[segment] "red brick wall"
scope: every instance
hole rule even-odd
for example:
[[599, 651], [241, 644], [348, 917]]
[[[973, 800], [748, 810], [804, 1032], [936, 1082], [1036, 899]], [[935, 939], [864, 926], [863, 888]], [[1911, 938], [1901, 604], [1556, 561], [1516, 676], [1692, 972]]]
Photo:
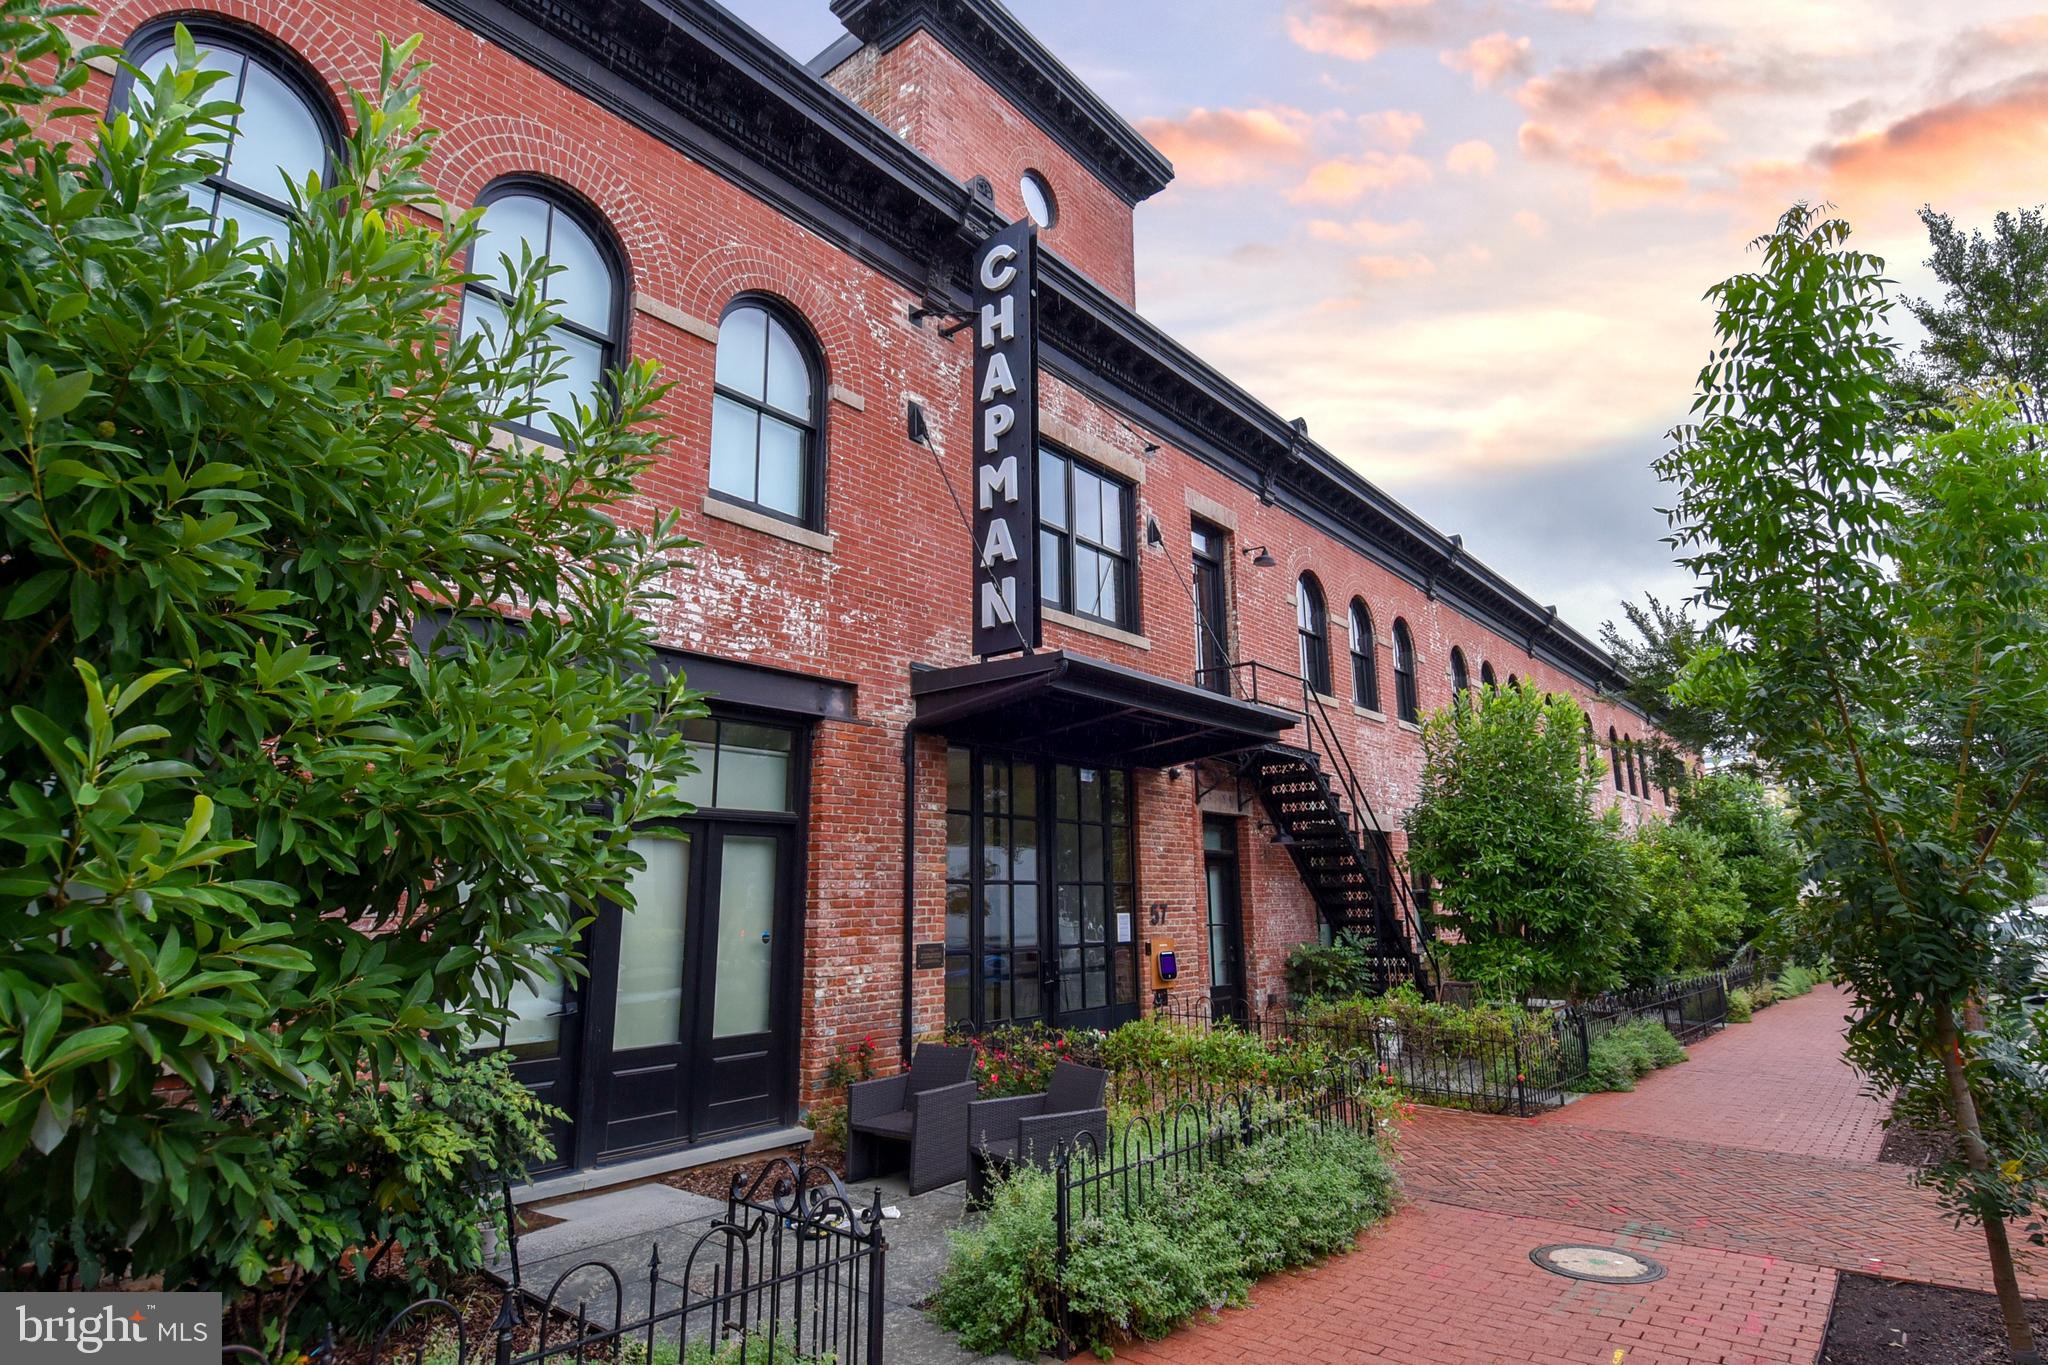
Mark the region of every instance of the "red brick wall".
[[828, 75], [828, 80], [897, 135], [963, 182], [981, 174], [992, 182], [999, 211], [1012, 221], [1026, 217], [1019, 187], [1023, 172], [1035, 168], [1052, 188], [1057, 208], [1053, 227], [1041, 230], [1040, 240], [1127, 305], [1136, 302], [1132, 208], [1037, 125], [1009, 103], [928, 32], [921, 29], [885, 54], [871, 43]]
[[[815, 743], [805, 904], [804, 1069], [808, 1093], [834, 1046], [870, 1035], [889, 1056], [897, 1040], [901, 943], [901, 746], [911, 665], [967, 663], [971, 549], [937, 465], [966, 488], [970, 345], [905, 320], [913, 295], [714, 174], [411, 0], [185, 0], [175, 7], [254, 21], [297, 51], [334, 91], [375, 79], [378, 34], [424, 34], [429, 122], [444, 130], [427, 174], [454, 207], [469, 205], [490, 181], [513, 172], [548, 175], [592, 202], [616, 231], [634, 274], [630, 349], [658, 362], [674, 386], [658, 423], [670, 440], [630, 511], [677, 508], [699, 546], [657, 628], [672, 646], [839, 679], [856, 687], [856, 718], [821, 725]], [[1476, 679], [1481, 662], [1587, 704], [1603, 739], [1609, 722], [1640, 736], [1642, 724], [1394, 575], [1170, 445], [1145, 455], [1146, 438], [1084, 394], [1047, 377], [1041, 402], [1047, 438], [1137, 474], [1138, 517], [1158, 516], [1168, 549], [1139, 553], [1142, 644], [1052, 623], [1045, 642], [1184, 681], [1195, 667], [1192, 615], [1184, 582], [1191, 498], [1231, 524], [1236, 547], [1266, 544], [1281, 563], [1263, 570], [1232, 554], [1233, 652], [1294, 671], [1294, 575], [1312, 567], [1327, 590], [1335, 677], [1347, 679], [1343, 617], [1354, 593], [1370, 602], [1379, 639], [1382, 695], [1393, 696], [1387, 636], [1397, 615], [1413, 628], [1424, 709], [1449, 701], [1448, 648], [1463, 645]], [[783, 297], [814, 329], [835, 396], [826, 406], [828, 552], [704, 515], [714, 346], [699, 333], [746, 290]], [[892, 55], [895, 88], [922, 81], [907, 127], [965, 173], [989, 172], [1002, 199], [1024, 163], [1047, 170], [1069, 216], [1047, 241], [1129, 297], [1129, 213], [1017, 116], [991, 113], [991, 96], [935, 45], [914, 38]], [[1182, 951], [1181, 996], [1203, 992], [1207, 978], [1199, 822], [1193, 773], [1138, 775], [1140, 937], [1172, 937]], [[1245, 916], [1253, 999], [1282, 990], [1278, 967], [1290, 945], [1315, 935], [1314, 911], [1284, 851], [1271, 846], [1254, 800], [1242, 823]], [[1413, 729], [1339, 705], [1347, 745], [1382, 820], [1392, 827], [1412, 799], [1420, 755]], [[939, 739], [918, 740], [916, 939], [943, 938], [944, 747]], [[71, 21], [84, 37], [119, 42], [172, 5], [163, 0], [115, 0], [103, 19]], [[919, 1030], [941, 1025], [943, 974], [919, 971], [913, 993]], [[939, 461], [902, 434], [908, 400], [925, 405]], [[1164, 905], [1164, 926], [1143, 924], [1153, 904]], [[90, 98], [105, 101], [110, 81], [101, 75]], [[1653, 804], [1626, 799], [1633, 819]]]

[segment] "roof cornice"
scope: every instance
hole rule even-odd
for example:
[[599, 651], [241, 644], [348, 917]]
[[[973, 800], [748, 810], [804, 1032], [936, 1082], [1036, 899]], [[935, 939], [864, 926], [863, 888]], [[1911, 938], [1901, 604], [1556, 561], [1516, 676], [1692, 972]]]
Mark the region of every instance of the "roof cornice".
[[1173, 167], [1161, 153], [1037, 40], [998, 0], [833, 0], [832, 11], [855, 37], [887, 53], [920, 29], [929, 32], [1132, 205], [1160, 192], [1173, 178]]

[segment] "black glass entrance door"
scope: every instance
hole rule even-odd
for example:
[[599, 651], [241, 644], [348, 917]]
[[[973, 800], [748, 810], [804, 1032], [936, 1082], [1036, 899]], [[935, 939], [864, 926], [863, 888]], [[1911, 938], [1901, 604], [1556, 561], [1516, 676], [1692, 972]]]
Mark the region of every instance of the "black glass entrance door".
[[946, 1019], [974, 1027], [1042, 1021], [1062, 1026], [1108, 1028], [1136, 1016], [1135, 895], [1130, 778], [1123, 770], [1059, 763], [956, 746], [949, 753], [948, 794]]
[[1241, 898], [1237, 854], [1237, 822], [1229, 817], [1204, 816], [1203, 829], [1207, 935], [1212, 1019], [1243, 1019], [1246, 1002], [1242, 934]]
[[790, 965], [777, 943], [788, 933], [793, 834], [785, 827], [715, 819], [687, 824], [675, 837], [636, 840], [647, 867], [632, 879], [633, 912], [612, 911], [610, 969], [614, 984], [601, 1111], [603, 1157], [700, 1139], [778, 1121], [790, 1071], [790, 1036], [785, 1023]]
[[1198, 519], [1192, 522], [1192, 579], [1198, 667], [1196, 682], [1210, 690], [1226, 694], [1230, 692], [1228, 599], [1225, 573], [1227, 539], [1223, 530]]

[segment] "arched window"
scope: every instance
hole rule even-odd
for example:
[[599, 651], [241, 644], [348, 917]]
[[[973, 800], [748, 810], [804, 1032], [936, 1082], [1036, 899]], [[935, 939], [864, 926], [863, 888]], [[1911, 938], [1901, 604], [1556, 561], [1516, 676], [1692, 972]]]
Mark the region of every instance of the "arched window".
[[1610, 752], [1611, 768], [1615, 789], [1619, 792], [1626, 790], [1626, 779], [1623, 766], [1619, 735], [1615, 727], [1610, 726], [1608, 740]]
[[785, 520], [814, 527], [821, 523], [820, 397], [824, 389], [821, 360], [794, 317], [758, 298], [741, 298], [721, 318], [717, 354], [709, 486], [715, 493]]
[[1581, 711], [1584, 729], [1585, 757], [1582, 766], [1590, 772], [1591, 763], [1597, 760], [1598, 741], [1593, 721], [1589, 712]]
[[1510, 673], [1507, 685], [1509, 689], [1519, 690], [1520, 684], [1517, 675]]
[[1483, 688], [1492, 688], [1497, 686], [1497, 675], [1490, 661], [1483, 661], [1480, 672], [1480, 680]]
[[1450, 653], [1450, 674], [1454, 699], [1469, 690], [1470, 682], [1466, 660], [1460, 647], [1453, 647]]
[[1393, 624], [1392, 631], [1397, 714], [1399, 719], [1413, 723], [1419, 722], [1419, 702], [1417, 689], [1416, 664], [1411, 634], [1405, 621], [1397, 618]]
[[488, 189], [480, 200], [484, 210], [468, 268], [483, 278], [465, 287], [462, 334], [483, 327], [492, 337], [503, 338], [513, 276], [527, 254], [557, 268], [541, 283], [543, 297], [559, 318], [545, 335], [561, 354], [552, 378], [540, 379], [541, 355], [534, 355], [527, 391], [538, 410], [508, 424], [527, 433], [552, 440], [551, 415], [573, 420], [577, 400], [592, 404], [606, 400], [605, 373], [616, 365], [621, 348], [624, 302], [620, 256], [588, 212], [551, 187], [534, 180], [513, 180]]
[[1313, 690], [1327, 695], [1331, 690], [1331, 676], [1327, 634], [1327, 621], [1324, 597], [1314, 577], [1304, 572], [1297, 582], [1297, 624], [1301, 675]]
[[[188, 191], [196, 208], [207, 215], [209, 231], [218, 232], [223, 222], [235, 222], [242, 241], [287, 240], [292, 216], [292, 191], [316, 172], [323, 184], [330, 183], [342, 132], [324, 86], [301, 64], [257, 33], [203, 21], [186, 21], [199, 52], [199, 69], [223, 73], [203, 94], [202, 102], [230, 102], [240, 107], [227, 138], [195, 146], [194, 154], [220, 160], [222, 168]], [[150, 82], [176, 63], [174, 23], [148, 25], [130, 44], [129, 59]], [[136, 93], [135, 78], [124, 74], [115, 87], [114, 106], [125, 107]]]
[[1622, 743], [1628, 793], [1632, 795], [1639, 795], [1637, 764], [1639, 757], [1635, 742], [1631, 736], [1624, 735]]
[[1356, 706], [1375, 711], [1380, 709], [1377, 679], [1376, 650], [1370, 613], [1362, 599], [1354, 598], [1350, 606], [1349, 621], [1353, 699]]

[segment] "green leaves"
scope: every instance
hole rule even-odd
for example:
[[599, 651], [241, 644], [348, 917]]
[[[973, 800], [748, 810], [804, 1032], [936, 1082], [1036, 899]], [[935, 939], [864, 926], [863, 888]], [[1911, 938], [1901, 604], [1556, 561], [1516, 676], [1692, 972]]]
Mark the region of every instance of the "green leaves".
[[[492, 399], [556, 365], [538, 262], [518, 272], [500, 346], [447, 333], [477, 221], [434, 204], [412, 44], [386, 49], [383, 86], [358, 95], [336, 185], [301, 185], [290, 240], [279, 249], [209, 235], [189, 203], [232, 110], [218, 75], [183, 62], [145, 79], [88, 148], [47, 140], [49, 104], [86, 77], [39, 0], [0, 3], [0, 578], [0, 616], [11, 639], [0, 749], [0, 1155], [12, 1163], [0, 1206], [9, 1263], [217, 1284], [262, 1281], [277, 1266], [317, 1278], [368, 1234], [321, 1201], [333, 1174], [296, 1170], [282, 1156], [319, 1112], [399, 1077], [434, 1086], [506, 1018], [511, 983], [574, 960], [582, 929], [600, 902], [626, 900], [634, 825], [675, 811], [687, 690], [656, 675], [652, 629], [685, 545], [672, 519], [616, 516], [659, 446], [649, 420], [664, 390], [648, 365], [615, 376], [616, 403], [559, 425], [557, 446], [500, 441]], [[474, 1254], [439, 1224], [410, 1233], [408, 1265]], [[448, 1167], [427, 1165], [392, 1178], [415, 1205], [445, 1195]]]
[[[1902, 432], [1894, 416], [1926, 398], [1923, 376], [1905, 384], [1883, 328], [1891, 304], [1878, 261], [1848, 249], [1849, 227], [1800, 206], [1761, 241], [1763, 268], [1713, 289], [1721, 347], [1700, 374], [1695, 424], [1677, 427], [1659, 472], [1679, 486], [1672, 541], [1719, 613], [1715, 644], [1692, 663], [1682, 688], [1724, 700], [1766, 769], [1788, 792], [1799, 837], [1812, 852], [1809, 895], [1797, 920], [1808, 953], [1825, 953], [1857, 997], [1850, 1056], [1880, 1091], [1936, 1094], [1969, 1150], [1982, 1135], [1991, 1151], [1940, 1176], [1957, 1213], [1992, 1222], [2041, 1204], [2043, 1184], [1988, 1175], [2013, 1150], [2040, 1151], [2041, 1121], [2001, 1121], [2027, 1107], [1977, 1055], [1980, 1039], [1954, 1040], [1955, 1018], [2001, 1008], [1998, 922], [2035, 895], [2048, 825], [2048, 691], [2040, 661], [2048, 656], [2048, 435], [2024, 420], [2023, 396], [1993, 388], [1954, 391]], [[1972, 318], [1917, 308], [1934, 329], [1929, 360], [1949, 380], [2012, 372], [1963, 354], [1973, 339], [2024, 331], [2010, 301]], [[1930, 215], [1942, 271], [1951, 285], [1982, 275], [1982, 243], [1966, 254], [1944, 219]], [[1970, 1106], [1953, 1102], [1942, 1067], [1960, 1068]], [[2024, 281], [2037, 303], [2048, 294], [2037, 272]]]
[[1508, 999], [1523, 1000], [1533, 991], [1575, 997], [1616, 984], [1638, 891], [1617, 832], [1597, 814], [1598, 784], [1605, 770], [1589, 740], [1583, 714], [1568, 697], [1544, 698], [1531, 688], [1488, 687], [1427, 718], [1423, 731], [1424, 767], [1418, 799], [1406, 816], [1410, 869], [1435, 881], [1436, 918], [1457, 933], [1444, 949], [1456, 974]]

